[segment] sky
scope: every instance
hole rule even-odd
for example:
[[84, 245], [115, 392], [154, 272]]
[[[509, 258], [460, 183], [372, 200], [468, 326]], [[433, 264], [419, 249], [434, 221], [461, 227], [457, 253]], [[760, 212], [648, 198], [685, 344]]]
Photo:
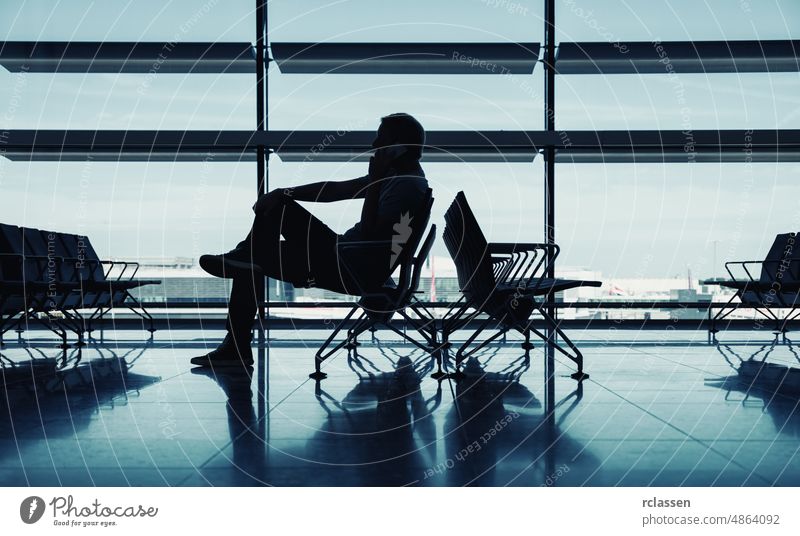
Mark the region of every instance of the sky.
[[[609, 277], [656, 277], [721, 275], [724, 260], [762, 258], [776, 233], [800, 230], [799, 164], [703, 164], [560, 164], [557, 169], [556, 240], [562, 247], [561, 264], [598, 271]], [[0, 158], [0, 222], [88, 234], [103, 257], [191, 257], [228, 250], [248, 231], [255, 186], [255, 163], [10, 162]], [[542, 129], [543, 75], [539, 65], [532, 76], [285, 75], [269, 68], [269, 126], [275, 129], [375, 129], [382, 115], [399, 111], [411, 113], [429, 130]], [[22, 77], [0, 69], [0, 129], [252, 129], [255, 124], [254, 75], [160, 75], [148, 81], [145, 74], [29, 74]], [[800, 73], [681, 75], [676, 81], [660, 75], [562, 76], [557, 81], [556, 127], [560, 129], [690, 129], [800, 128]], [[374, 41], [539, 42], [543, 39], [542, 0], [440, 0], [436, 1], [284, 0], [268, 3], [270, 41]], [[254, 37], [253, 1], [223, 0], [168, 1], [4, 0], [0, 2], [0, 40], [215, 41], [252, 41]], [[796, 0], [557, 0], [557, 41], [755, 39], [800, 39], [800, 3]], [[442, 215], [458, 190], [464, 190], [490, 240], [527, 242], [543, 240], [542, 161], [531, 163], [429, 163], [424, 165], [436, 199], [432, 221], [443, 226]], [[351, 178], [365, 174], [365, 164], [286, 163], [270, 158], [270, 187], [282, 187], [318, 180]], [[336, 231], [347, 229], [361, 212], [357, 202], [308, 206]], [[433, 254], [447, 255], [440, 241]]]

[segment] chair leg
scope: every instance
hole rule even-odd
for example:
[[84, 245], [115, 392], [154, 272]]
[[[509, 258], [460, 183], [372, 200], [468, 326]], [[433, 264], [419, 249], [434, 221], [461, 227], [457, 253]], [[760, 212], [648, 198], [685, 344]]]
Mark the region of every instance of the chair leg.
[[[428, 346], [426, 351], [430, 352], [432, 348], [436, 348], [437, 346], [435, 326], [430, 323], [421, 323], [417, 320], [409, 316], [404, 310], [400, 310], [399, 313], [404, 319], [406, 323], [410, 325], [424, 340]], [[411, 340], [407, 334], [404, 337]]]
[[[126, 290], [125, 293], [125, 298], [123, 298], [122, 303], [126, 303], [124, 302], [129, 298], [134, 302], [135, 306], [131, 305], [127, 305], [128, 309], [136, 314], [144, 320], [148, 320], [150, 327], [146, 330], [152, 334], [156, 331], [154, 324], [154, 320], [152, 316], [141, 303], [141, 302], [134, 297], [130, 292]], [[138, 307], [141, 311], [136, 311], [135, 307]]]
[[499, 328], [498, 332], [484, 340], [474, 348], [468, 350], [465, 344], [459, 350], [460, 354], [460, 358], [457, 359], [457, 364], [468, 358], [494, 341], [499, 338], [505, 339], [509, 328], [503, 327]]
[[397, 334], [402, 338], [407, 341], [413, 344], [422, 350], [430, 354], [432, 351], [431, 347], [423, 344], [416, 340], [412, 337], [406, 332], [394, 326], [387, 322], [386, 327]]
[[448, 376], [443, 367], [449, 349], [451, 344], [448, 340], [448, 333], [442, 323], [441, 336], [441, 341], [438, 340], [435, 320], [433, 320], [431, 335], [432, 335], [433, 356], [436, 360], [437, 368], [436, 372], [431, 374], [431, 378], [440, 381], [447, 378]]
[[[535, 330], [532, 330], [550, 345], [575, 363], [577, 367], [577, 371], [570, 376], [577, 381], [582, 381], [590, 376], [583, 371], [583, 356], [577, 347], [571, 340], [558, 326], [554, 318], [548, 314], [545, 308], [541, 307], [536, 309], [541, 314], [548, 325], [551, 332], [551, 336], [547, 337]], [[567, 345], [574, 353], [574, 355], [569, 353], [559, 344], [554, 339], [552, 332], [557, 334]]]
[[448, 374], [443, 370], [443, 355], [446, 349], [440, 347], [434, 351], [434, 357], [437, 364], [437, 368], [436, 372], [432, 373], [431, 378], [435, 379], [440, 381], [447, 378]]
[[[348, 350], [354, 350], [362, 344], [357, 341], [358, 334], [359, 334], [365, 330], [358, 330], [365, 322], [370, 322], [366, 312], [362, 311], [362, 313], [356, 321], [356, 323], [353, 327], [348, 330], [347, 335], [347, 342], [344, 347]], [[374, 334], [373, 337], [374, 340]]]
[[[739, 294], [738, 292], [733, 294], [729, 300], [719, 310], [711, 319], [710, 324], [710, 333], [712, 344], [719, 344], [716, 335], [720, 331], [717, 326], [719, 322], [726, 318], [737, 309], [740, 304], [738, 303], [734, 303], [734, 299], [738, 298]], [[711, 309], [709, 307], [709, 317], [711, 313]]]
[[791, 321], [797, 320], [798, 317], [800, 317], [800, 310], [795, 310], [797, 309], [793, 308], [786, 316], [780, 326], [780, 330], [782, 337], [782, 343], [787, 345], [787, 333], [789, 330], [788, 326]]
[[67, 338], [66, 330], [59, 324], [53, 325], [53, 318], [49, 316], [48, 317], [49, 322], [44, 321], [33, 313], [33, 318], [40, 324], [53, 333], [58, 336], [61, 342], [55, 347], [66, 350], [66, 349], [70, 348]]
[[535, 348], [535, 347], [530, 341], [530, 330], [526, 329], [524, 333], [525, 339], [525, 341], [521, 344], [521, 348], [525, 350], [526, 354], [531, 350]]
[[467, 349], [475, 340], [495, 319], [491, 316], [486, 319], [458, 350], [455, 357], [455, 371], [450, 375], [457, 380], [464, 376], [460, 369], [461, 362], [494, 340], [505, 334], [507, 328], [499, 330], [499, 332], [485, 340], [476, 347], [471, 350], [467, 351]]
[[339, 343], [332, 349], [328, 349], [334, 339], [352, 317], [359, 309], [359, 306], [353, 306], [343, 320], [339, 323], [331, 334], [322, 345], [317, 352], [315, 356], [315, 371], [308, 376], [318, 381], [327, 377], [327, 374], [321, 371], [321, 364], [332, 355], [345, 346], [348, 342], [349, 338], [345, 338], [345, 340]]

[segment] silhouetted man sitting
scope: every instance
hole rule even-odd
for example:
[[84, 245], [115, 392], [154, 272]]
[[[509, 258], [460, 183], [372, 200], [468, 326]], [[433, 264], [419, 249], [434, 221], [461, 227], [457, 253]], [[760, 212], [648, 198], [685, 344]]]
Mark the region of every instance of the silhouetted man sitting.
[[[419, 162], [425, 137], [424, 130], [418, 121], [408, 114], [393, 114], [382, 118], [373, 145], [375, 152], [370, 159], [368, 174], [352, 180], [320, 182], [287, 189], [274, 190], [261, 196], [253, 207], [255, 217], [250, 233], [236, 248], [226, 254], [200, 256], [200, 267], [214, 276], [234, 279], [228, 309], [227, 334], [221, 345], [211, 353], [191, 359], [192, 364], [207, 366], [251, 365], [254, 361], [250, 347], [252, 326], [257, 307], [255, 292], [256, 285], [264, 276], [288, 282], [298, 287], [317, 287], [345, 294], [359, 294], [350, 271], [344, 268], [338, 255], [337, 243], [341, 241], [390, 240], [394, 232], [393, 227], [419, 211], [425, 199], [428, 185]], [[300, 205], [297, 201], [332, 202], [357, 198], [364, 199], [359, 221], [342, 235], [336, 233]], [[380, 274], [382, 265], [373, 269], [369, 264], [381, 259], [388, 264], [387, 257], [379, 255], [363, 256], [358, 274]]]

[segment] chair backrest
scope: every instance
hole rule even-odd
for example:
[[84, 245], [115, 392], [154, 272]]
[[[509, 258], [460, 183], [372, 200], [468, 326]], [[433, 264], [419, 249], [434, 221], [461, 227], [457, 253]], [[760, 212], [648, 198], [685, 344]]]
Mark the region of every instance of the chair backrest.
[[[362, 291], [368, 294], [379, 292], [381, 288], [390, 283], [401, 289], [406, 289], [410, 283], [411, 277], [413, 256], [417, 249], [430, 218], [431, 207], [433, 202], [432, 190], [428, 188], [415, 213], [411, 215], [407, 214], [402, 214], [402, 220], [394, 224], [389, 248], [371, 252], [367, 258], [361, 257], [362, 262], [351, 263], [351, 267], [355, 269], [352, 276], [356, 278]], [[393, 276], [399, 268], [399, 282], [395, 285], [392, 280]]]
[[[2, 238], [2, 252], [23, 256], [32, 256], [43, 257], [47, 256], [46, 245], [44, 252], [32, 250], [31, 246], [27, 244], [25, 236], [39, 231], [6, 224], [0, 224], [0, 234]], [[46, 267], [43, 260], [21, 264], [18, 258], [4, 258], [3, 278], [7, 280], [36, 282], [47, 280], [44, 271]]]
[[8, 253], [22, 255], [26, 253], [24, 247], [23, 232], [21, 227], [5, 224], [0, 224], [0, 232], [2, 233], [3, 243], [3, 252]]
[[90, 276], [95, 280], [104, 280], [104, 272], [96, 252], [89, 241], [88, 237], [5, 224], [0, 224], [0, 252], [20, 255], [46, 258], [50, 256], [73, 259], [83, 259], [87, 261], [99, 261], [94, 263], [60, 262], [54, 264], [60, 271], [56, 274], [47, 273], [48, 267], [45, 259], [25, 263], [25, 274], [21, 274], [19, 260], [4, 258], [1, 274], [3, 279], [31, 281], [56, 279], [62, 281], [72, 281], [79, 277], [85, 281]]
[[[401, 289], [407, 289], [411, 282], [412, 266], [414, 255], [431, 218], [431, 208], [433, 204], [433, 190], [427, 188], [417, 211], [407, 222], [403, 221], [397, 223], [394, 227], [395, 234], [392, 238], [392, 244], [389, 261], [389, 269], [385, 276], [382, 274], [373, 280], [376, 286], [382, 286], [399, 268], [400, 272], [397, 287]], [[377, 262], [385, 262], [384, 258]]]
[[[21, 230], [16, 226], [5, 224], [0, 224], [0, 253], [7, 254], [23, 254], [21, 243]], [[17, 259], [10, 257], [0, 257], [0, 281], [18, 281], [22, 280], [22, 275], [19, 262]]]
[[56, 283], [75, 280], [75, 274], [74, 269], [57, 259], [64, 257], [64, 252], [59, 239], [58, 233], [34, 228], [22, 228], [22, 232], [24, 240], [25, 254], [30, 256], [47, 257], [46, 279], [51, 283]]
[[488, 252], [488, 243], [469, 205], [463, 192], [459, 192], [451, 205], [445, 214], [446, 227], [443, 236], [447, 248], [454, 261], [461, 291], [476, 296], [488, 296], [493, 290], [495, 281]]
[[394, 228], [397, 234], [392, 239], [392, 260], [394, 261], [390, 273], [394, 273], [397, 268], [401, 270], [400, 279], [408, 281], [410, 276], [411, 263], [413, 260], [423, 234], [428, 227], [428, 223], [431, 219], [431, 209], [433, 206], [433, 191], [428, 187], [416, 213], [411, 219], [409, 223], [411, 227], [411, 232], [405, 242], [400, 242], [404, 232], [403, 228], [404, 226], [403, 222], [396, 224]]
[[434, 223], [431, 227], [425, 239], [419, 249], [416, 255], [412, 260], [411, 265], [411, 277], [405, 288], [405, 291], [401, 297], [401, 303], [406, 304], [409, 302], [411, 297], [418, 289], [424, 264], [429, 255], [436, 237], [436, 226]]
[[422, 269], [429, 255], [436, 237], [436, 225], [434, 224], [423, 242], [414, 260], [413, 272], [410, 287], [411, 292], [417, 292], [421, 278]]
[[78, 259], [78, 262], [71, 262], [80, 273], [83, 280], [92, 279], [96, 281], [101, 281], [105, 279], [103, 266], [97, 261], [100, 261], [88, 238], [89, 237], [65, 233], [59, 233], [63, 249], [66, 253], [65, 257], [72, 259]]
[[800, 277], [800, 239], [796, 233], [785, 233], [777, 235], [762, 265], [761, 276], [761, 282], [768, 283], [776, 281], [789, 282], [796, 282]]
[[[392, 271], [410, 262], [417, 249], [430, 220], [430, 216], [433, 203], [432, 190], [427, 188], [419, 209], [412, 217], [408, 223], [411, 227], [411, 231], [405, 242], [400, 242], [393, 244], [394, 262], [392, 267]], [[400, 222], [393, 227], [398, 237], [402, 237], [404, 222]]]

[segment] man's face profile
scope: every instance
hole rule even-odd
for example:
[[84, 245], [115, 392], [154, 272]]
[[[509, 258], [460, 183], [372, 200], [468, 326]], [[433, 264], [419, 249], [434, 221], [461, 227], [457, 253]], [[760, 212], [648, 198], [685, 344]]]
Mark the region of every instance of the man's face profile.
[[393, 144], [394, 140], [389, 134], [384, 124], [381, 124], [376, 132], [376, 136], [372, 144], [373, 149], [378, 149], [385, 148]]

